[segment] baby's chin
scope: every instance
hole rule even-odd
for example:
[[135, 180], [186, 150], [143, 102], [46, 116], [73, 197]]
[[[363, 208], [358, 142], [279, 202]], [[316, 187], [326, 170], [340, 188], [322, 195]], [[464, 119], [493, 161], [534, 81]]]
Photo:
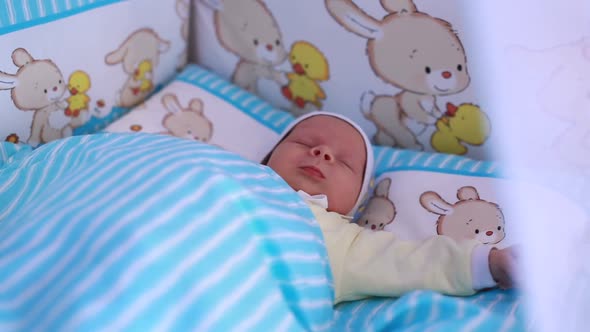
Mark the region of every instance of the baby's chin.
[[297, 174], [288, 178], [287, 178], [286, 182], [296, 191], [301, 190], [311, 195], [315, 195], [322, 194], [322, 191], [319, 183], [308, 177], [303, 174]]
[[335, 206], [331, 207], [329, 203], [328, 209], [327, 209], [328, 211], [337, 213], [343, 215], [347, 215], [348, 213], [352, 208], [352, 206]]
[[299, 190], [303, 191], [308, 194], [313, 196], [315, 195], [319, 195], [323, 194], [323, 193], [313, 186], [307, 185], [291, 185], [291, 186], [295, 191], [299, 191]]

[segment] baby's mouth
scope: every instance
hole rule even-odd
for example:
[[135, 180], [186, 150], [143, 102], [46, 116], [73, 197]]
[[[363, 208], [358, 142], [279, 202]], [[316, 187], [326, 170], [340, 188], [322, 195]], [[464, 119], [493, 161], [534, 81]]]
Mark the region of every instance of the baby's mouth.
[[325, 177], [321, 170], [314, 166], [303, 166], [305, 167], [301, 167], [301, 168], [304, 172], [312, 177], [321, 179], [325, 179]]

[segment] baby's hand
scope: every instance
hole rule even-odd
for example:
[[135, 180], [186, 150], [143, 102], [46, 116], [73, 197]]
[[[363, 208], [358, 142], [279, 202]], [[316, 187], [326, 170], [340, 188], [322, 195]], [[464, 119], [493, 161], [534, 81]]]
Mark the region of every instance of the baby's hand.
[[512, 247], [503, 249], [491, 249], [489, 256], [489, 263], [490, 271], [494, 280], [497, 282], [499, 287], [503, 289], [515, 287], [517, 258], [516, 255], [516, 248]]

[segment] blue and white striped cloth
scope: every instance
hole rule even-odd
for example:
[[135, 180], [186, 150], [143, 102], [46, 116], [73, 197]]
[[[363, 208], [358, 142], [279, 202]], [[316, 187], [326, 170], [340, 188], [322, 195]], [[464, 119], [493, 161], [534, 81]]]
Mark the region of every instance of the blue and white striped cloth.
[[128, 134], [99, 134], [88, 136], [77, 136], [47, 144], [31, 152], [8, 151], [6, 161], [0, 172], [0, 331], [131, 331], [230, 331], [329, 330], [333, 314], [331, 276], [321, 233], [305, 203], [274, 173], [267, 168], [244, 160], [236, 155], [210, 146], [166, 136]]
[[505, 177], [498, 163], [493, 161], [484, 161], [476, 160], [463, 156], [441, 153], [407, 150], [381, 146], [374, 146], [375, 166], [375, 175], [377, 177], [386, 172], [410, 170], [415, 171], [437, 172], [449, 174], [454, 174], [496, 178]]
[[409, 331], [413, 332], [436, 331], [469, 332], [473, 331], [496, 332], [523, 331], [529, 329], [525, 327], [525, 315], [520, 297], [516, 292], [510, 291], [495, 290], [477, 294], [470, 297], [456, 297], [446, 296], [430, 291], [413, 291], [396, 300], [388, 299], [369, 299], [339, 304], [336, 308], [335, 323], [331, 329], [338, 332], [355, 331]]
[[106, 5], [124, 1], [125, 0], [0, 0], [0, 35], [13, 31], [59, 19], [65, 17]]

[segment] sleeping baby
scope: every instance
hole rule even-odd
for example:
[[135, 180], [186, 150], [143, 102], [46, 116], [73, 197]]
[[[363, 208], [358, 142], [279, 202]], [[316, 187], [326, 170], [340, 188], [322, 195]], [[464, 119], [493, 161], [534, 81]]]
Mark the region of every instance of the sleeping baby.
[[335, 303], [360, 299], [372, 296], [397, 297], [408, 291], [419, 289], [428, 289], [451, 295], [470, 295], [482, 289], [498, 286], [505, 288], [513, 287], [515, 270], [514, 248], [497, 249], [474, 240], [457, 241], [441, 234], [420, 242], [401, 241], [391, 232], [367, 230], [350, 221], [355, 212], [366, 197], [373, 170], [373, 154], [370, 141], [360, 127], [348, 118], [334, 113], [314, 112], [299, 118], [286, 129], [278, 143], [262, 162], [274, 170], [306, 201], [318, 222], [324, 237], [334, 280]]

